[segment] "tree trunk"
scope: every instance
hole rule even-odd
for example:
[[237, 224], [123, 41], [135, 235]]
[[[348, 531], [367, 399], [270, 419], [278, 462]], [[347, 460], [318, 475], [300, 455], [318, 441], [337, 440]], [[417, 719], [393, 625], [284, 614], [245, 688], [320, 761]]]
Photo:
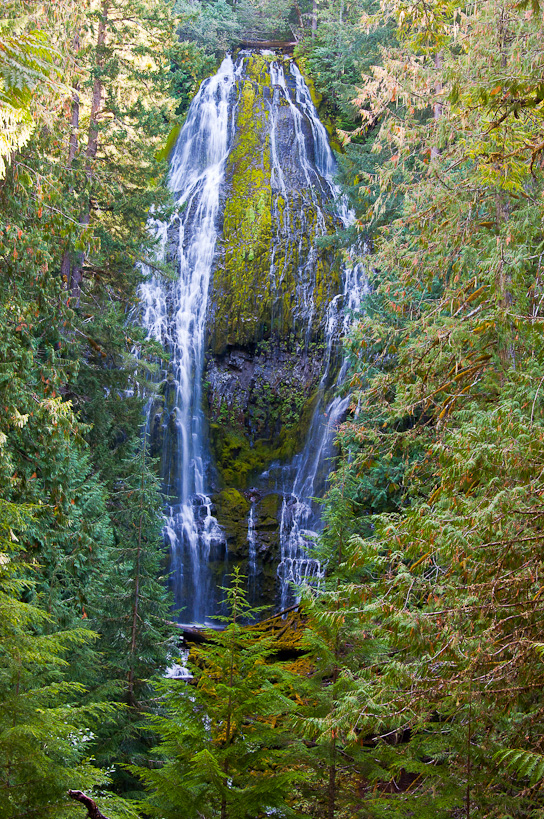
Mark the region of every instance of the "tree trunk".
[[78, 144], [79, 116], [80, 108], [79, 83], [77, 80], [74, 84], [74, 88], [72, 96], [72, 104], [71, 127], [69, 143], [68, 167], [70, 167], [74, 159], [77, 152]]
[[86, 153], [86, 170], [88, 175], [91, 175], [91, 162], [96, 156], [98, 145], [98, 120], [102, 105], [102, 99], [103, 85], [100, 72], [104, 64], [104, 56], [103, 52], [106, 40], [106, 30], [108, 19], [110, 0], [102, 0], [100, 21], [99, 24], [96, 49], [96, 64], [98, 71], [94, 81], [89, 125], [88, 138]]
[[139, 516], [135, 572], [134, 583], [134, 595], [131, 630], [130, 661], [130, 665], [128, 677], [128, 702], [130, 706], [135, 706], [134, 687], [134, 664], [137, 642], [140, 593], [141, 556], [142, 542], [142, 532], [144, 508], [144, 497], [146, 453], [146, 438], [144, 433], [144, 438], [142, 456], [142, 467], [140, 493], [140, 512]]
[[[90, 186], [92, 179], [92, 164], [97, 155], [99, 130], [98, 125], [99, 115], [102, 108], [103, 83], [101, 76], [101, 70], [104, 65], [104, 49], [106, 41], [106, 36], [108, 17], [111, 0], [102, 0], [96, 47], [96, 65], [97, 71], [94, 82], [88, 133], [87, 146], [85, 154], [86, 159], [85, 168], [89, 191], [89, 198], [86, 209], [80, 218], [80, 224], [83, 229], [88, 228], [90, 221]], [[82, 272], [86, 254], [82, 251], [79, 255], [77, 263], [73, 268], [70, 280], [70, 289], [77, 302], [79, 301], [83, 276]]]
[[[78, 80], [75, 80], [73, 87], [71, 106], [71, 115], [69, 145], [69, 149], [67, 163], [70, 169], [77, 152], [78, 146], [78, 140], [80, 109], [79, 84]], [[71, 255], [68, 249], [64, 251], [61, 264], [61, 278], [64, 288], [69, 289], [71, 277]], [[76, 33], [73, 45], [76, 55], [79, 50], [79, 33]]]
[[331, 744], [331, 760], [329, 766], [328, 795], [328, 800], [327, 819], [334, 819], [335, 812], [336, 790], [336, 738], [333, 733]]
[[299, 4], [296, 0], [294, 0], [294, 7], [297, 15], [298, 23], [302, 31], [304, 28], [304, 24], [302, 15], [301, 10]]
[[[433, 105], [433, 117], [436, 125], [443, 114], [443, 104], [437, 98]], [[434, 58], [435, 70], [439, 73], [443, 66], [443, 57], [442, 52], [436, 53]], [[443, 87], [441, 82], [438, 78], [434, 87], [437, 96], [441, 93]], [[431, 149], [431, 160], [437, 159], [439, 155], [439, 150], [435, 145]]]

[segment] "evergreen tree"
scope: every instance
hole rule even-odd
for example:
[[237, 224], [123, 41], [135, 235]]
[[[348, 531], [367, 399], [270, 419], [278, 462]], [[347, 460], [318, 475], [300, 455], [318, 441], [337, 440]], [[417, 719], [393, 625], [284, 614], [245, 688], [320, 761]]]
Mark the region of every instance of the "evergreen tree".
[[[167, 602], [159, 576], [161, 501], [151, 467], [143, 457], [140, 442], [143, 402], [133, 380], [147, 365], [148, 353], [143, 336], [127, 318], [142, 278], [141, 259], [153, 264], [153, 243], [146, 230], [149, 207], [170, 201], [156, 187], [164, 175], [165, 163], [153, 158], [175, 121], [175, 101], [167, 96], [171, 78], [168, 49], [174, 41], [169, 5], [161, 3], [105, 3], [100, 11], [94, 3], [41, 3], [23, 0], [24, 19], [18, 22], [22, 54], [28, 36], [45, 43], [53, 64], [49, 73], [60, 82], [46, 84], [47, 92], [30, 99], [37, 127], [27, 148], [13, 155], [0, 194], [0, 254], [5, 272], [0, 281], [1, 372], [0, 393], [0, 482], [4, 501], [36, 508], [27, 528], [21, 583], [14, 593], [48, 614], [41, 626], [50, 636], [91, 623], [99, 636], [99, 654], [84, 639], [73, 643], [65, 676], [79, 684], [74, 693], [82, 701], [132, 700], [131, 711], [117, 710], [118, 733], [129, 746], [139, 710], [145, 706], [145, 679], [165, 666], [167, 651]], [[114, 743], [104, 743], [115, 733], [113, 717], [93, 732], [103, 763], [118, 753]], [[130, 594], [119, 594], [121, 578], [129, 584]], [[78, 269], [77, 298], [70, 279]], [[129, 619], [136, 625], [119, 637]], [[110, 685], [103, 685], [105, 672], [111, 677]], [[133, 759], [124, 747], [120, 757]], [[134, 531], [142, 536], [136, 549]], [[133, 594], [140, 580], [141, 596]]]
[[25, 19], [16, 19], [22, 12], [18, 6], [9, 0], [4, 5], [3, 18], [0, 22], [0, 178], [4, 178], [8, 157], [27, 143], [35, 127], [33, 115], [34, 103], [37, 90], [43, 93], [53, 87], [60, 74], [56, 58], [59, 56], [51, 46], [43, 32], [35, 28], [29, 28]]
[[150, 793], [142, 807], [150, 816], [177, 817], [181, 812], [188, 817], [208, 816], [228, 819], [264, 817], [274, 810], [287, 817], [293, 813], [288, 806], [291, 786], [297, 775], [296, 771], [284, 770], [281, 764], [283, 749], [289, 739], [278, 723], [279, 716], [292, 708], [291, 701], [280, 691], [281, 670], [271, 660], [272, 640], [243, 624], [257, 612], [248, 605], [244, 590], [245, 578], [235, 569], [230, 587], [225, 589], [230, 617], [225, 629], [208, 633], [208, 644], [191, 650], [195, 680], [195, 686], [187, 686], [182, 682], [163, 682], [160, 686], [164, 714], [150, 717], [150, 726], [161, 738], [162, 766], [148, 770], [136, 769]]
[[[541, 753], [540, 737], [532, 730], [541, 708], [541, 656], [538, 650], [540, 531], [541, 349], [539, 309], [541, 234], [540, 101], [538, 73], [534, 71], [540, 24], [532, 10], [492, 1], [461, 9], [454, 3], [399, 3], [382, 4], [398, 23], [399, 48], [384, 53], [383, 63], [364, 84], [358, 100], [365, 123], [381, 122], [376, 149], [390, 151], [391, 158], [368, 183], [371, 214], [378, 226], [395, 184], [402, 205], [397, 218], [376, 234], [373, 264], [381, 311], [363, 320], [354, 342], [357, 417], [344, 429], [345, 467], [376, 513], [352, 540], [354, 570], [367, 573], [352, 584], [369, 645], [375, 645], [375, 659], [354, 676], [355, 688], [335, 707], [338, 726], [346, 720], [371, 739], [363, 768], [361, 816], [448, 816], [480, 811], [488, 816], [526, 816], [542, 807], [537, 786], [524, 787], [500, 761]], [[392, 470], [391, 506], [380, 499], [371, 475], [381, 463], [394, 467], [397, 452], [402, 456], [397, 481]]]
[[[89, 754], [89, 747], [97, 721], [112, 716], [112, 707], [105, 704], [83, 707], [79, 704], [81, 685], [65, 679], [69, 664], [65, 655], [97, 636], [85, 628], [51, 631], [52, 619], [43, 609], [21, 600], [32, 584], [23, 576], [29, 572], [23, 561], [26, 531], [36, 510], [0, 500], [0, 786], [3, 797], [0, 814], [7, 819], [27, 815], [52, 816], [73, 816], [75, 812], [67, 793], [69, 788], [93, 789], [105, 783], [108, 777], [93, 764]], [[114, 817], [127, 813], [120, 800], [107, 800], [108, 809]]]
[[163, 518], [157, 511], [161, 504], [158, 479], [154, 465], [149, 463], [144, 439], [143, 448], [138, 441], [138, 451], [124, 463], [124, 472], [117, 470], [117, 479], [110, 496], [114, 543], [109, 551], [103, 574], [95, 580], [89, 594], [89, 621], [100, 631], [102, 654], [100, 676], [96, 683], [126, 707], [121, 710], [117, 720], [97, 731], [96, 758], [105, 766], [115, 765], [114, 782], [115, 788], [124, 792], [140, 790], [137, 782], [124, 770], [123, 765], [133, 762], [142, 762], [154, 739], [144, 727], [144, 713], [152, 709], [155, 698], [153, 683], [165, 669], [168, 660], [175, 648], [174, 626], [170, 621], [171, 600], [166, 588], [164, 539], [162, 533]]

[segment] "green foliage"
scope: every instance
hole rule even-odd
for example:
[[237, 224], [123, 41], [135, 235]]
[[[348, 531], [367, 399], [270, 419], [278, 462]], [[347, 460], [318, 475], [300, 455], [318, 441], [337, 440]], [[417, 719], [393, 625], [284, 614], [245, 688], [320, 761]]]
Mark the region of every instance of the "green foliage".
[[4, 12], [4, 18], [0, 23], [0, 180], [5, 176], [7, 159], [11, 153], [18, 150], [27, 143], [34, 129], [33, 108], [33, 98], [38, 89], [43, 93], [54, 85], [61, 72], [56, 64], [59, 55], [51, 46], [44, 32], [34, 29], [29, 29], [25, 19], [10, 19], [9, 13], [15, 11], [13, 4], [9, 2]]
[[224, 588], [229, 614], [225, 629], [207, 633], [209, 641], [203, 648], [192, 648], [191, 655], [196, 682], [193, 687], [179, 681], [161, 683], [163, 714], [150, 717], [151, 728], [161, 737], [162, 766], [147, 770], [133, 768], [142, 778], [150, 793], [142, 807], [149, 816], [178, 817], [181, 810], [186, 817], [208, 816], [234, 819], [265, 816], [275, 810], [286, 816], [292, 815], [286, 801], [296, 773], [277, 766], [288, 737], [277, 724], [278, 716], [293, 707], [278, 685], [281, 669], [271, 661], [272, 639], [244, 626], [258, 611], [248, 606], [243, 587], [246, 579], [235, 568], [229, 588]]
[[137, 451], [118, 466], [114, 485], [109, 495], [113, 540], [102, 575], [94, 579], [89, 594], [89, 616], [91, 624], [100, 631], [102, 646], [102, 660], [100, 673], [113, 697], [130, 708], [121, 710], [118, 721], [104, 726], [98, 731], [97, 757], [102, 764], [116, 763], [114, 782], [117, 789], [132, 790], [138, 785], [121, 769], [124, 763], [142, 759], [150, 745], [151, 737], [142, 730], [142, 712], [149, 710], [153, 695], [153, 680], [164, 671], [174, 643], [169, 615], [171, 601], [166, 587], [164, 546], [162, 532], [163, 519], [158, 512], [162, 502], [155, 465], [148, 462], [146, 449], [139, 446]]
[[[382, 165], [357, 169], [355, 150], [349, 157], [367, 199], [370, 227], [375, 230], [373, 255], [368, 259], [374, 291], [350, 342], [354, 415], [341, 432], [343, 459], [331, 491], [323, 542], [333, 557], [347, 534], [350, 561], [337, 593], [358, 609], [358, 627], [364, 629], [368, 660], [356, 669], [338, 664], [352, 686], [329, 707], [329, 722], [339, 730], [349, 724], [369, 750], [357, 759], [361, 816], [443, 816], [480, 811], [487, 816], [527, 816], [542, 809], [538, 772], [541, 739], [535, 727], [541, 712], [542, 658], [538, 650], [540, 607], [540, 472], [542, 437], [540, 290], [541, 232], [538, 73], [531, 69], [540, 24], [532, 14], [491, 0], [458, 12], [453, 4], [387, 2], [381, 6], [398, 25], [398, 46], [383, 51], [383, 60], [366, 79], [356, 101], [366, 126], [375, 129], [374, 149]], [[525, 79], [517, 89], [520, 62]]]
[[538, 784], [544, 777], [544, 755], [513, 749], [498, 752], [495, 756], [498, 763], [505, 764], [506, 768], [514, 770], [519, 777], [527, 778], [530, 785]]
[[[542, 468], [544, 447], [542, 310], [542, 125], [541, 28], [538, 2], [466, 4], [391, 0], [353, 4], [211, 3], [181, 6], [183, 43], [175, 39], [168, 4], [123, 0], [99, 5], [49, 4], [38, 30], [39, 5], [28, 1], [25, 21], [2, 22], [0, 50], [2, 158], [14, 152], [0, 194], [0, 484], [0, 774], [6, 815], [75, 813], [65, 794], [67, 787], [101, 789], [105, 813], [124, 811], [111, 792], [149, 790], [142, 810], [157, 817], [263, 817], [272, 813], [335, 817], [444, 817], [473, 814], [522, 819], [543, 812], [542, 779]], [[349, 341], [353, 417], [340, 430], [341, 460], [326, 501], [321, 546], [329, 577], [302, 600], [308, 624], [298, 678], [288, 677], [273, 659], [273, 641], [242, 625], [251, 615], [238, 573], [226, 593], [231, 614], [226, 629], [210, 634], [208, 646], [193, 651], [194, 686], [178, 681], [151, 684], [172, 651], [162, 551], [159, 486], [139, 433], [144, 397], [135, 387], [152, 368], [154, 350], [129, 316], [142, 278], [140, 262], [159, 268], [146, 227], [150, 206], [167, 212], [171, 205], [161, 187], [171, 140], [199, 82], [213, 67], [217, 51], [252, 36], [296, 36], [300, 59], [351, 139], [340, 173], [363, 232], [373, 232], [372, 254], [367, 258], [372, 290]], [[258, 446], [246, 452], [232, 432], [216, 443], [227, 459], [238, 448], [247, 475], [263, 456]], [[256, 199], [242, 225], [254, 243]], [[253, 100], [248, 86], [241, 111], [249, 122]], [[78, 43], [71, 62], [63, 60], [67, 43]], [[90, 756], [102, 766], [114, 766], [111, 783]], [[31, 143], [30, 111], [40, 127]], [[144, 732], [141, 712], [152, 711]], [[238, 492], [241, 519], [247, 504]]]
[[290, 0], [240, 0], [236, 3], [229, 3], [223, 0], [194, 4], [186, 0], [176, 0], [175, 10], [182, 18], [180, 32], [182, 39], [192, 41], [210, 53], [216, 53], [237, 47], [243, 39], [287, 39], [291, 34], [288, 21], [293, 9]]
[[315, 30], [308, 29], [296, 50], [297, 56], [301, 57], [318, 90], [324, 97], [321, 108], [332, 112], [342, 129], [351, 130], [356, 126], [356, 111], [351, 103], [357, 92], [362, 73], [366, 73], [372, 65], [379, 64], [381, 47], [394, 43], [394, 28], [386, 20], [384, 25], [374, 26], [368, 23], [379, 10], [378, 0], [359, 0], [355, 3], [346, 3], [342, 1], [317, 5]]
[[[140, 445], [144, 396], [135, 393], [135, 379], [144, 382], [154, 350], [126, 314], [135, 303], [142, 261], [154, 264], [154, 247], [146, 228], [150, 204], [169, 207], [169, 194], [157, 188], [166, 167], [153, 157], [175, 121], [170, 66], [176, 46], [169, 4], [129, 2], [94, 4], [41, 4], [27, 0], [18, 6], [25, 20], [2, 22], [1, 68], [5, 89], [15, 89], [39, 125], [25, 151], [14, 153], [0, 193], [0, 254], [4, 271], [0, 281], [0, 481], [3, 504], [33, 510], [24, 530], [20, 560], [2, 598], [11, 611], [29, 614], [12, 636], [9, 651], [29, 651], [30, 638], [36, 641], [35, 666], [25, 665], [25, 714], [20, 710], [21, 740], [17, 765], [34, 771], [34, 780], [28, 787], [29, 811], [37, 810], [39, 788], [43, 796], [42, 812], [62, 812], [66, 788], [85, 789], [97, 782], [107, 788], [100, 803], [106, 813], [117, 809], [111, 791], [133, 786], [80, 761], [94, 754], [101, 765], [141, 758], [149, 744], [135, 727], [149, 700], [149, 678], [164, 668], [169, 650], [168, 600], [162, 576], [161, 500], [154, 471]], [[13, 793], [25, 793], [22, 779]], [[97, 35], [105, 21], [104, 41]], [[67, 811], [81, 811], [72, 802]]]
[[207, 53], [205, 47], [191, 40], [176, 43], [171, 50], [172, 70], [172, 91], [177, 100], [176, 115], [180, 116], [186, 113], [192, 100], [202, 80], [214, 70], [215, 60], [213, 56]]
[[[37, 510], [31, 507], [11, 504], [1, 500], [0, 506], [0, 786], [4, 795], [1, 815], [9, 818], [36, 813], [47, 816], [73, 816], [74, 810], [67, 797], [67, 789], [76, 786], [91, 789], [106, 782], [108, 777], [94, 765], [88, 753], [94, 729], [99, 719], [112, 718], [113, 707], [104, 703], [85, 707], [80, 706], [81, 686], [67, 678], [69, 667], [66, 655], [98, 636], [84, 627], [62, 631], [52, 630], [55, 622], [44, 610], [21, 599], [31, 588], [32, 580], [24, 578], [28, 570], [23, 561], [27, 531]], [[118, 799], [109, 803], [114, 816], [124, 813]]]
[[197, 6], [185, 0], [177, 0], [175, 9], [182, 19], [180, 34], [182, 39], [195, 43], [209, 53], [228, 49], [235, 45], [240, 35], [241, 29], [238, 21], [235, 7], [224, 0], [217, 0], [217, 2], [206, 2]]

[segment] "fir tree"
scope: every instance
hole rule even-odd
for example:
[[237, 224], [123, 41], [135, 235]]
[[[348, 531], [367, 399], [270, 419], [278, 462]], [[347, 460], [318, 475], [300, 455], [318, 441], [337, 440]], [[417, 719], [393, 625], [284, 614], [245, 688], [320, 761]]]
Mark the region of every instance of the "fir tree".
[[150, 717], [150, 725], [161, 738], [160, 747], [165, 759], [160, 769], [138, 770], [150, 793], [143, 807], [152, 816], [175, 817], [182, 811], [186, 817], [208, 816], [229, 819], [264, 817], [274, 810], [285, 816], [292, 814], [288, 805], [291, 785], [298, 773], [282, 769], [281, 762], [283, 749], [288, 740], [278, 724], [278, 717], [293, 707], [279, 686], [281, 671], [271, 660], [272, 640], [243, 624], [257, 612], [249, 607], [244, 590], [245, 578], [235, 569], [230, 587], [225, 589], [230, 616], [225, 630], [209, 632], [207, 645], [191, 650], [196, 685], [188, 687], [182, 682], [160, 684], [164, 714]]
[[143, 727], [144, 714], [152, 708], [155, 698], [153, 684], [164, 669], [175, 646], [174, 627], [170, 620], [170, 597], [166, 589], [164, 539], [162, 533], [163, 518], [158, 512], [161, 502], [158, 477], [148, 460], [144, 437], [144, 446], [137, 442], [138, 450], [118, 468], [116, 482], [110, 493], [110, 517], [113, 527], [113, 541], [102, 575], [96, 578], [89, 593], [89, 620], [100, 633], [102, 656], [99, 679], [94, 683], [124, 705], [116, 722], [104, 726], [97, 733], [96, 756], [103, 765], [115, 765], [114, 786], [124, 792], [139, 790], [138, 784], [123, 768], [125, 764], [143, 761], [154, 739]]
[[[26, 531], [36, 509], [0, 501], [0, 707], [0, 788], [3, 794], [1, 815], [7, 819], [24, 815], [57, 816], [74, 815], [74, 808], [67, 795], [68, 788], [91, 790], [105, 783], [108, 778], [93, 763], [88, 753], [97, 721], [111, 716], [113, 707], [105, 704], [84, 707], [80, 706], [81, 686], [65, 678], [70, 666], [65, 656], [82, 644], [94, 640], [97, 636], [87, 629], [51, 630], [52, 620], [44, 610], [20, 600], [31, 586], [23, 560]], [[109, 808], [115, 816], [128, 812], [119, 800], [109, 800]]]

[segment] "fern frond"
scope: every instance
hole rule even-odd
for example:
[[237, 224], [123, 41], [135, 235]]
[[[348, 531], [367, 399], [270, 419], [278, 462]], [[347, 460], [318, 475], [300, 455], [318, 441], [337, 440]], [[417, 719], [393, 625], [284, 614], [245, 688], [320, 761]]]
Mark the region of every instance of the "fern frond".
[[518, 778], [528, 778], [530, 784], [533, 785], [544, 779], [544, 755], [518, 749], [511, 749], [496, 753], [493, 758], [500, 764], [505, 764]]

